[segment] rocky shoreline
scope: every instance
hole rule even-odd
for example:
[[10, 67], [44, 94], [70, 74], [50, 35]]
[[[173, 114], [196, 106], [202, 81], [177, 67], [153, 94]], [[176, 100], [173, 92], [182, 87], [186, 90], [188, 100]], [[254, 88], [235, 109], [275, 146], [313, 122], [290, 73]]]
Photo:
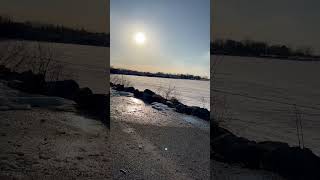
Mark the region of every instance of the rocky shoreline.
[[259, 142], [252, 141], [235, 135], [212, 121], [211, 126], [211, 158], [224, 162], [231, 163], [239, 163], [251, 169], [262, 169], [274, 172], [288, 179], [297, 180], [309, 179], [310, 180], [316, 180], [320, 179], [320, 158], [313, 153], [309, 148], [291, 147], [286, 143], [269, 141]]
[[86, 87], [80, 88], [77, 82], [73, 80], [51, 81], [45, 81], [45, 78], [41, 75], [35, 74], [31, 71], [27, 71], [19, 73], [12, 71], [4, 66], [0, 66], [0, 79], [5, 80], [8, 86], [15, 89], [25, 92], [33, 94], [39, 94], [49, 96], [54, 96], [72, 100], [77, 103], [76, 107], [79, 111], [81, 113], [91, 116], [100, 120], [110, 128], [109, 107], [110, 98], [108, 94], [94, 94], [90, 88]]
[[210, 121], [210, 111], [204, 108], [202, 108], [195, 106], [189, 106], [185, 105], [174, 98], [170, 99], [166, 99], [163, 97], [148, 89], [146, 89], [143, 91], [138, 91], [140, 90], [133, 88], [135, 87], [126, 87], [123, 85], [119, 84], [115, 84], [111, 82], [110, 81], [110, 86], [114, 89], [118, 91], [121, 91], [133, 93], [134, 97], [138, 98], [150, 104], [155, 102], [164, 104], [171, 108], [174, 108], [177, 112], [189, 115], [192, 115], [204, 120], [209, 121]]

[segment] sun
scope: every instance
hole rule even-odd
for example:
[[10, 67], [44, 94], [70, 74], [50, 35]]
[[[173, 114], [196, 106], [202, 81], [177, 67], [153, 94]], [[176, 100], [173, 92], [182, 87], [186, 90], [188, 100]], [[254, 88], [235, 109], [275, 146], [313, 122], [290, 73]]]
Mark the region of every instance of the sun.
[[145, 34], [142, 32], [137, 32], [134, 36], [134, 40], [136, 44], [141, 45], [145, 44], [146, 38]]

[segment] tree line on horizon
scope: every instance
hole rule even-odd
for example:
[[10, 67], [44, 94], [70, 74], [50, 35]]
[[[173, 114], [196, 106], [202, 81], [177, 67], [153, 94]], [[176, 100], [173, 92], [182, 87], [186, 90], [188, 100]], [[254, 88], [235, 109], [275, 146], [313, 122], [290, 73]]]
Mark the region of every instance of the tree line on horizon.
[[174, 74], [158, 72], [156, 73], [147, 72], [143, 72], [132, 70], [125, 69], [119, 68], [115, 68], [111, 66], [110, 69], [110, 74], [115, 74], [132, 75], [141, 76], [154, 77], [169, 78], [178, 79], [182, 79], [199, 80], [210, 80], [206, 77], [203, 77], [194, 75], [186, 74]]
[[75, 29], [67, 27], [61, 25], [43, 24], [38, 24], [30, 22], [16, 22], [11, 19], [7, 17], [0, 16], [0, 39], [13, 39], [22, 40], [41, 41], [50, 42], [65, 43], [85, 45], [100, 46], [110, 47], [110, 35], [105, 33], [91, 32], [84, 29]]
[[211, 54], [216, 55], [223, 55], [242, 56], [265, 57], [287, 58], [306, 59], [318, 58], [320, 57], [313, 54], [313, 49], [309, 47], [300, 48], [296, 49], [293, 49], [285, 45], [271, 45], [265, 42], [263, 42], [248, 40], [239, 41], [228, 39], [218, 39], [210, 43], [210, 50]]

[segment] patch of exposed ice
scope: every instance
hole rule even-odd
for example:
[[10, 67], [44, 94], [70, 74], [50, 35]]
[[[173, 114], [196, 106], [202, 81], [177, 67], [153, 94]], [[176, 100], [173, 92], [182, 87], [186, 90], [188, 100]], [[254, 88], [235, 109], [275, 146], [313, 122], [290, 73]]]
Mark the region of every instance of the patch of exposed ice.
[[189, 115], [183, 115], [182, 119], [191, 124], [197, 127], [205, 129], [209, 129], [210, 127], [210, 126], [209, 122], [203, 120], [193, 116]]
[[74, 108], [75, 102], [73, 101], [58, 97], [51, 97], [40, 95], [36, 95], [32, 94], [24, 93], [18, 90], [13, 89], [7, 86], [7, 83], [3, 81], [0, 81], [0, 111], [13, 110], [29, 110], [33, 107], [41, 107], [56, 108], [60, 110], [65, 110], [72, 111], [73, 106]]
[[151, 105], [153, 108], [158, 110], [161, 111], [169, 110], [170, 109], [167, 105], [160, 103], [156, 102], [152, 102], [154, 103], [151, 103]]
[[6, 106], [0, 106], [0, 111], [15, 110], [30, 110], [31, 108], [32, 107], [28, 104], [9, 104]]
[[73, 101], [58, 97], [49, 97], [43, 96], [41, 97], [12, 97], [8, 98], [9, 101], [16, 104], [28, 104], [32, 106], [33, 107], [49, 107], [67, 105], [73, 105], [76, 103]]
[[111, 89], [111, 96], [122, 96], [129, 97], [133, 97], [133, 93], [121, 91], [118, 91]]
[[133, 97], [133, 94], [129, 92], [119, 91], [119, 94], [120, 96]]

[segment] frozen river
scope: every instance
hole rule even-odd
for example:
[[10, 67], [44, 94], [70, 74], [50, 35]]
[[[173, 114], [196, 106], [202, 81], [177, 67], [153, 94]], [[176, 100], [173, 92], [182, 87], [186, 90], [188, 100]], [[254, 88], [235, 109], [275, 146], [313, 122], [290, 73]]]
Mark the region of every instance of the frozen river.
[[211, 94], [224, 102], [217, 105], [218, 111], [224, 111], [225, 120], [223, 123], [227, 128], [239, 135], [247, 137], [253, 140], [272, 140], [283, 141], [293, 145], [297, 145], [298, 141], [296, 133], [296, 125], [294, 107], [295, 103], [302, 116], [302, 126], [305, 146], [311, 149], [320, 156], [320, 84], [319, 76], [320, 78], [320, 62], [307, 62], [272, 59], [241, 57], [219, 56], [211, 56], [211, 61], [219, 62], [216, 68], [215, 82], [211, 89]]

